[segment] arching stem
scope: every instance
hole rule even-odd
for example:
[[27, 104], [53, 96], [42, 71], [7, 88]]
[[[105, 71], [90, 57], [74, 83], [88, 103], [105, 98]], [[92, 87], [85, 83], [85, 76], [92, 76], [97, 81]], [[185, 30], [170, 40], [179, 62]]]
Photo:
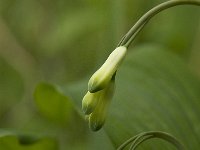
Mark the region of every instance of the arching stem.
[[154, 138], [158, 138], [166, 141], [172, 144], [179, 150], [183, 150], [185, 149], [183, 145], [173, 136], [167, 133], [158, 131], [151, 131], [149, 132], [145, 132], [137, 135], [131, 138], [121, 145], [117, 150], [122, 150], [131, 143], [132, 143], [130, 147], [130, 150], [134, 150], [143, 142], [149, 139]]
[[136, 36], [141, 30], [148, 21], [154, 16], [160, 12], [169, 8], [179, 5], [196, 5], [200, 6], [200, 1], [194, 0], [172, 0], [165, 2], [158, 5], [150, 10], [139, 19], [136, 23], [128, 32], [121, 40], [118, 45], [119, 46], [124, 46], [128, 47], [135, 38]]

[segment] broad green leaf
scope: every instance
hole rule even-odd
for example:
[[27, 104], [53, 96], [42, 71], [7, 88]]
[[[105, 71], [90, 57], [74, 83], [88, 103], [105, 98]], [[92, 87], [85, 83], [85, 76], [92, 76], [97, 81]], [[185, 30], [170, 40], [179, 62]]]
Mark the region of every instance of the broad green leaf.
[[35, 96], [35, 100], [37, 107], [41, 113], [42, 114], [46, 117], [52, 121], [53, 121], [62, 125], [66, 125], [71, 119], [74, 109], [73, 105], [69, 98], [58, 92], [58, 90], [53, 86], [49, 84], [45, 83], [41, 83], [36, 87], [34, 95]]
[[[74, 145], [75, 141], [77, 142], [75, 143], [81, 143], [86, 140], [87, 134], [86, 126], [83, 120], [84, 120], [81, 116], [76, 110], [73, 103], [69, 97], [64, 95], [59, 89], [52, 85], [47, 83], [41, 83], [36, 87], [34, 95], [37, 107], [41, 115], [43, 115], [49, 122], [49, 129], [54, 131], [50, 131], [47, 133], [52, 133], [53, 135], [58, 137], [63, 142], [64, 138], [69, 139], [63, 143], [65, 144], [63, 145], [69, 145], [66, 147], [70, 147], [70, 145]], [[53, 124], [54, 128], [50, 128]]]
[[[36, 87], [35, 94], [35, 100], [38, 108], [40, 112], [41, 113], [52, 121], [58, 123], [71, 125], [71, 127], [65, 126], [65, 128], [61, 129], [61, 131], [58, 130], [56, 133], [63, 132], [61, 133], [66, 135], [59, 137], [62, 138], [66, 138], [61, 140], [61, 142], [64, 142], [64, 146], [71, 149], [82, 150], [87, 150], [98, 149], [96, 150], [104, 149], [108, 149], [112, 150], [114, 148], [113, 147], [104, 131], [98, 132], [97, 137], [91, 133], [86, 125], [87, 124], [83, 122], [83, 117], [80, 117], [80, 112], [77, 112], [73, 105], [71, 101], [68, 97], [64, 96], [62, 92], [60, 92], [60, 89], [56, 89], [53, 85], [46, 83], [41, 83]], [[71, 91], [76, 89], [76, 90], [81, 88], [77, 87], [73, 90], [73, 86], [69, 86], [72, 87]], [[77, 96], [78, 94], [83, 92], [80, 92], [76, 94]], [[65, 139], [69, 139], [66, 142]], [[95, 146], [99, 146], [100, 147], [95, 147]], [[73, 114], [75, 113], [76, 115]]]
[[0, 131], [0, 149], [3, 150], [58, 150], [58, 147], [56, 141], [52, 138], [43, 137], [41, 138], [37, 138], [29, 136], [19, 135], [17, 133], [9, 131], [1, 130]]
[[[185, 145], [187, 149], [198, 149], [200, 146], [200, 116], [199, 118], [200, 110], [200, 91], [199, 93], [200, 86], [200, 82], [190, 71], [185, 63], [171, 52], [164, 50], [160, 47], [150, 46], [143, 46], [145, 47], [136, 48], [131, 52], [128, 55], [119, 71], [118, 70], [116, 81], [116, 90], [114, 98], [110, 108], [110, 112], [106, 124], [105, 129], [111, 139], [117, 147], [131, 137], [141, 132], [158, 130], [170, 133], [179, 139]], [[163, 149], [163, 143], [166, 150], [171, 148], [159, 140], [152, 140], [152, 142], [148, 142], [148, 144], [144, 144], [143, 148], [150, 149]]]

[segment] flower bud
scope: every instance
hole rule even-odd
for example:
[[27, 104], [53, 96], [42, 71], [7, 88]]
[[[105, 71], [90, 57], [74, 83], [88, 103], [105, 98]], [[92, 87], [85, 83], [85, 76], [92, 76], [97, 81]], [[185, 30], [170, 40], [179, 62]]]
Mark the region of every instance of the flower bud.
[[102, 127], [104, 124], [105, 120], [108, 107], [111, 100], [112, 99], [115, 87], [114, 86], [114, 80], [111, 80], [106, 88], [102, 90], [102, 92], [100, 94], [99, 100], [97, 105], [94, 111], [94, 112], [91, 113], [89, 117], [89, 126], [92, 131], [97, 131], [102, 128]]
[[100, 93], [99, 92], [93, 93], [87, 92], [82, 101], [82, 108], [83, 112], [87, 115], [91, 114], [94, 110], [98, 102], [100, 95]]
[[122, 62], [126, 54], [127, 48], [123, 46], [119, 46], [121, 47], [117, 47], [109, 56], [105, 62], [92, 76], [89, 81], [88, 86], [88, 90], [92, 93], [94, 93], [103, 89], [107, 86], [115, 72], [116, 72], [119, 66]]

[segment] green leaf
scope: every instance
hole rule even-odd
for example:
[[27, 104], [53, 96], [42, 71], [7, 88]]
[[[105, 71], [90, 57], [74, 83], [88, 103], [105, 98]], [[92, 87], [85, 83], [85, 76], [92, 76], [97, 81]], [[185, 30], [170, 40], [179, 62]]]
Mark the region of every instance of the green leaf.
[[[72, 105], [71, 101], [68, 97], [64, 96], [62, 92], [54, 87], [55, 86], [45, 83], [41, 83], [36, 87], [35, 92], [35, 99], [37, 107], [44, 116], [57, 123], [59, 121], [59, 117], [62, 117], [61, 122], [62, 123], [63, 121], [68, 124], [67, 129], [66, 127], [61, 129], [61, 133], [65, 135], [60, 137], [62, 138], [61, 143], [65, 142], [64, 143], [64, 146], [68, 148], [75, 149], [85, 149], [89, 150], [96, 149], [107, 149], [111, 150], [114, 148], [113, 147], [104, 131], [98, 132], [97, 136], [92, 134], [92, 132], [90, 132], [88, 127], [86, 123], [84, 122], [82, 117], [80, 117], [80, 112], [76, 111], [79, 109], [74, 109], [74, 105]], [[82, 99], [85, 83], [80, 82], [80, 87], [76, 85], [78, 84], [71, 85], [67, 87], [66, 86], [64, 91], [68, 91], [67, 95], [71, 94], [72, 96], [75, 95], [75, 97], [79, 97]], [[81, 100], [77, 98], [77, 101], [72, 101], [75, 102], [80, 102], [80, 106], [79, 104], [77, 104], [78, 108], [81, 107]], [[71, 111], [75, 111], [75, 115], [69, 116], [72, 113], [67, 113], [71, 108]], [[66, 142], [65, 139], [69, 139]], [[56, 134], [58, 134], [57, 131]]]
[[[131, 137], [139, 133], [149, 131], [162, 131], [170, 133], [176, 137], [185, 145], [186, 149], [198, 149], [200, 146], [200, 116], [199, 118], [200, 110], [200, 91], [199, 93], [200, 86], [200, 82], [190, 71], [184, 61], [170, 52], [160, 47], [150, 46], [142, 46], [144, 47], [134, 48], [134, 51], [130, 52], [118, 72], [116, 80], [116, 90], [114, 98], [110, 108], [111, 109], [105, 125], [105, 129], [114, 144], [117, 147]], [[142, 148], [149, 149], [164, 149], [172, 149], [166, 143], [159, 140], [153, 140], [150, 142], [146, 142], [149, 144], [144, 144]]]
[[34, 97], [35, 95], [35, 100], [37, 107], [43, 116], [56, 123], [58, 123], [62, 125], [66, 125], [71, 119], [74, 109], [73, 105], [69, 98], [60, 93], [55, 87], [47, 83], [41, 83], [39, 84], [38, 84], [35, 90]]
[[23, 95], [24, 89], [24, 83], [22, 78], [20, 74], [7, 62], [2, 58], [0, 56], [0, 116], [7, 111], [15, 104], [21, 100]]
[[[101, 15], [97, 12], [96, 12], [89, 10], [90, 11], [83, 9], [81, 10], [77, 10], [71, 13], [72, 14], [68, 13], [68, 15], [58, 16], [62, 18], [56, 20], [51, 26], [51, 30], [49, 30], [40, 42], [39, 44], [41, 45], [42, 49], [46, 51], [49, 54], [54, 55], [56, 52], [66, 50], [66, 47], [75, 42], [76, 44], [77, 39], [82, 38], [80, 39], [84, 39], [88, 34], [89, 33], [97, 32], [98, 30], [102, 28], [101, 23], [104, 22], [104, 21]], [[98, 18], [98, 20], [94, 21], [93, 22], [94, 18]], [[89, 30], [84, 30], [87, 28]]]
[[24, 135], [18, 135], [17, 133], [9, 131], [1, 130], [0, 131], [0, 149], [3, 150], [57, 150], [58, 148], [56, 141], [52, 138], [42, 137], [43, 138], [38, 138], [30, 136]]

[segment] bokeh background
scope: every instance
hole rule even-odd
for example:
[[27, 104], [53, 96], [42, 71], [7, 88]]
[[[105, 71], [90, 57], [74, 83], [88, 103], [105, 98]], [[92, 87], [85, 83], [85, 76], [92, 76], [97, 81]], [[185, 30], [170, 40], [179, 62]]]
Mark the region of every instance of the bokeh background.
[[[143, 14], [152, 7], [164, 1], [165, 0], [152, 0], [148, 1], [144, 0], [50, 0], [0, 0], [0, 128], [5, 129], [11, 129], [16, 131], [34, 134], [39, 134], [43, 133], [52, 137], [56, 136], [59, 142], [60, 149], [102, 149], [101, 145], [106, 149], [112, 149], [112, 145], [107, 136], [101, 131], [95, 134], [90, 132], [86, 123], [76, 113], [68, 123], [62, 123], [46, 119], [39, 111], [35, 103], [33, 94], [36, 86], [39, 82], [43, 81], [55, 84], [61, 86], [68, 86], [88, 78], [106, 58], [110, 52], [114, 49], [121, 38], [139, 18]], [[184, 59], [196, 75], [200, 76], [200, 50], [200, 12], [198, 8], [189, 6], [180, 6], [163, 12], [153, 18], [139, 35], [131, 47], [140, 45], [153, 44], [161, 45], [169, 49]]]

